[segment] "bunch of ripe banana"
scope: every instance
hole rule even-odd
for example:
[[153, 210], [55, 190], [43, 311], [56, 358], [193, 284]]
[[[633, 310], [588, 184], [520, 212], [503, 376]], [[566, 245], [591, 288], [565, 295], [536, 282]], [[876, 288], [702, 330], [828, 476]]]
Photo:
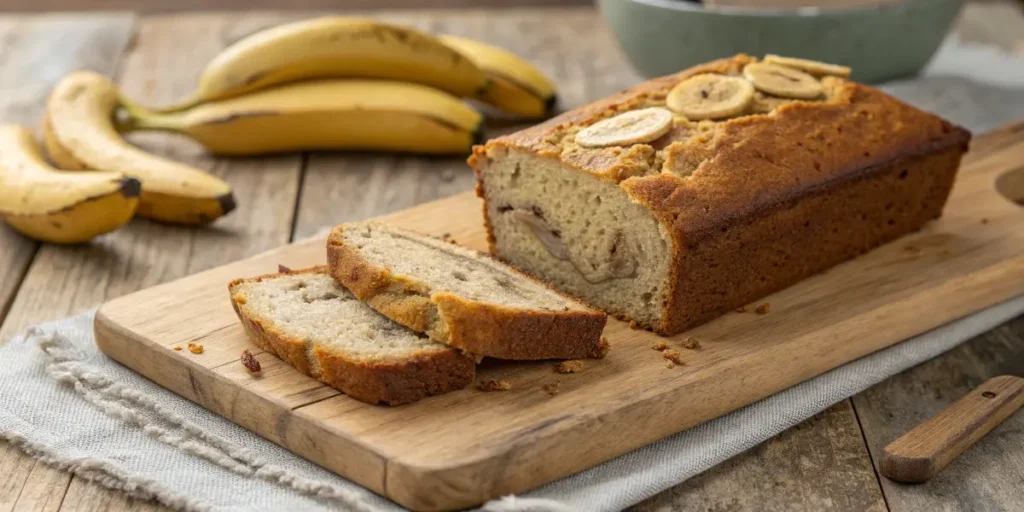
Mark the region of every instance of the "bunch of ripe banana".
[[47, 164], [31, 134], [23, 127], [0, 127], [0, 214], [11, 226], [33, 238], [54, 243], [78, 243], [121, 226], [136, 214], [163, 222], [203, 225], [233, 210], [235, 202], [229, 185], [212, 174], [144, 152], [124, 141], [122, 134], [139, 130], [171, 131], [189, 136], [215, 155], [252, 155], [300, 150], [337, 149], [377, 150], [431, 154], [464, 154], [480, 139], [483, 116], [459, 98], [470, 98], [520, 118], [536, 119], [546, 116], [556, 103], [554, 86], [540, 71], [507, 50], [455, 36], [434, 36], [411, 29], [359, 18], [325, 17], [277, 26], [249, 36], [233, 44], [208, 63], [190, 100], [168, 108], [146, 108], [128, 99], [105, 77], [91, 72], [72, 72], [57, 85], [49, 100], [44, 125], [44, 145], [55, 168]]

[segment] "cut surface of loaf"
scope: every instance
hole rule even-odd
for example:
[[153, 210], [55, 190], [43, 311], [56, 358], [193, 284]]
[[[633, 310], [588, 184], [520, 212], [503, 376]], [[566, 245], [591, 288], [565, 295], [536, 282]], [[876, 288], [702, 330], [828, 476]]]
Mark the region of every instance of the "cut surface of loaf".
[[396, 405], [463, 388], [471, 383], [475, 374], [475, 360], [445, 345], [437, 343], [390, 320], [358, 300], [328, 274], [326, 266], [311, 269], [236, 280], [228, 285], [234, 309], [254, 342], [267, 352], [274, 354], [303, 373], [317, 379], [354, 398], [368, 403]]
[[606, 315], [568, 297], [484, 254], [430, 237], [374, 223], [353, 223], [335, 227], [328, 239], [328, 259], [332, 275], [356, 296], [395, 321], [438, 341], [476, 355], [518, 360], [551, 359], [574, 359], [588, 356], [598, 350]]
[[[871, 88], [840, 77], [784, 72], [801, 78], [800, 89], [783, 80], [778, 96], [761, 90], [778, 76], [757, 59], [742, 54], [655, 79], [528, 129], [477, 145], [469, 161], [478, 178], [477, 194], [482, 197], [491, 251], [495, 256], [614, 315], [664, 334], [674, 334], [744, 305], [909, 232], [940, 216], [971, 135], [965, 130]], [[652, 115], [647, 126], [620, 123], [622, 143], [609, 144], [605, 127], [601, 146], [577, 135], [599, 122], [647, 109], [671, 114], [668, 126], [657, 126]], [[718, 102], [713, 119], [689, 119], [673, 109], [670, 92], [682, 90], [689, 79], [731, 89], [706, 89], [691, 97], [680, 96], [683, 108], [703, 101]], [[730, 103], [725, 116], [719, 95], [753, 94], [749, 102]]]

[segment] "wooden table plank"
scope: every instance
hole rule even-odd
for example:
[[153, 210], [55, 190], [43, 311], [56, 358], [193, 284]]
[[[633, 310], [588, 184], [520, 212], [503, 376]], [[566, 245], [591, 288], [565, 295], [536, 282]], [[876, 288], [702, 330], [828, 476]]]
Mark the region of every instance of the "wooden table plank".
[[[1024, 315], [960, 346], [949, 353], [887, 380], [856, 396], [854, 401], [873, 460], [878, 461], [883, 447], [909, 430], [928, 419], [987, 379], [999, 375], [1024, 375]], [[962, 511], [999, 510], [1019, 510], [1024, 504], [1024, 410], [1011, 417], [955, 460], [939, 475], [927, 483], [919, 485], [900, 484], [884, 478], [881, 481], [887, 501], [894, 512], [926, 510]]]
[[[19, 123], [38, 128], [50, 89], [66, 72], [81, 68], [89, 68], [108, 75], [116, 71], [120, 56], [128, 45], [133, 31], [134, 17], [127, 13], [106, 13], [90, 15], [3, 16], [0, 20], [0, 91], [0, 120], [5, 123]], [[6, 475], [0, 487], [0, 510], [56, 510], [71, 479], [69, 475], [28, 457], [7, 443], [0, 443], [0, 474]], [[39, 245], [2, 225], [0, 232], [0, 321], [4, 321], [7, 311]], [[14, 331], [0, 331], [0, 343], [5, 342]]]
[[805, 511], [838, 510], [883, 512], [886, 507], [849, 401], [845, 400], [759, 446], [632, 508], [632, 512], [666, 512], [678, 510], [768, 510]]

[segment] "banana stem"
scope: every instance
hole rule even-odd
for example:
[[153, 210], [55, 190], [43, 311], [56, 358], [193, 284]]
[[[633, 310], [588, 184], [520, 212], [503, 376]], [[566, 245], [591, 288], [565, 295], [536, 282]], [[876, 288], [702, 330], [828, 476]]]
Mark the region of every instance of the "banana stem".
[[151, 130], [177, 132], [182, 132], [185, 128], [185, 122], [182, 116], [174, 113], [159, 113], [137, 104], [122, 96], [120, 100], [120, 105], [115, 114], [114, 120], [118, 130], [124, 133], [142, 130]]

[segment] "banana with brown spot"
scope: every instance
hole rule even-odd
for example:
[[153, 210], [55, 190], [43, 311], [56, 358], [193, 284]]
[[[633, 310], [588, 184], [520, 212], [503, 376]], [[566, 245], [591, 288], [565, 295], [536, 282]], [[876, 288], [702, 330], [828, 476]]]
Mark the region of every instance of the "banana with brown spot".
[[127, 143], [115, 129], [112, 121], [115, 111], [122, 103], [118, 90], [107, 78], [96, 73], [83, 71], [69, 74], [58, 83], [47, 102], [44, 140], [49, 154], [61, 167], [114, 172], [138, 179], [143, 184], [137, 214], [163, 222], [183, 224], [206, 224], [235, 209], [235, 201], [230, 186], [222, 180], [204, 171], [150, 154]]
[[139, 205], [140, 181], [116, 172], [92, 172], [86, 173], [59, 170], [47, 164], [42, 155], [41, 149], [28, 128], [15, 125], [0, 126], [0, 216], [14, 229], [31, 238], [45, 242], [63, 244], [84, 243], [97, 236], [115, 230], [130, 221]]
[[202, 103], [241, 95], [291, 82], [314, 79], [346, 77], [383, 79], [416, 83], [436, 88], [461, 97], [474, 95], [485, 90], [488, 85], [487, 75], [467, 57], [443, 44], [431, 35], [409, 28], [356, 17], [328, 16], [288, 23], [256, 32], [230, 45], [209, 62], [201, 75], [197, 89], [191, 98], [178, 105], [161, 109], [167, 111], [184, 110]]
[[123, 130], [158, 130], [176, 132], [189, 136], [213, 153], [227, 155], [250, 155], [307, 150], [371, 150], [434, 154], [466, 154], [482, 137], [482, 116], [457, 98], [439, 90], [417, 84], [382, 80], [326, 79], [288, 84], [238, 97], [203, 104], [183, 111], [168, 113], [149, 112], [137, 107], [127, 109], [128, 118], [122, 125]]

